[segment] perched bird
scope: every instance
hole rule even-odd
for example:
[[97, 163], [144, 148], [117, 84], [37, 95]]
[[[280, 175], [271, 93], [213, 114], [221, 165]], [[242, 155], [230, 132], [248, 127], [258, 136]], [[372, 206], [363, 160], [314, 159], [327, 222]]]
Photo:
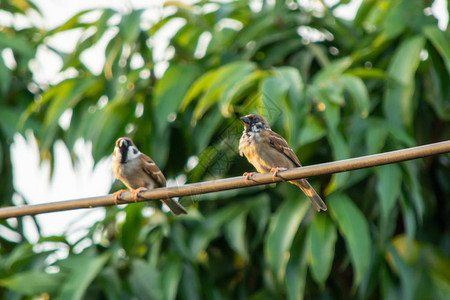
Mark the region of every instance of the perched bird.
[[[280, 170], [281, 171], [297, 167], [301, 167], [299, 160], [284, 138], [272, 130], [264, 118], [256, 114], [252, 114], [240, 118], [244, 123], [244, 130], [239, 143], [239, 150], [242, 157], [244, 154], [248, 161], [256, 168], [258, 172], [263, 173], [274, 172], [274, 178]], [[327, 210], [327, 207], [323, 201], [306, 179], [290, 180], [289, 182], [299, 187], [311, 201], [317, 211], [323, 210]], [[247, 179], [256, 173], [244, 173]]]
[[[166, 187], [166, 180], [161, 171], [152, 159], [146, 155], [140, 152], [131, 139], [123, 136], [116, 141], [113, 157], [113, 169], [115, 176], [125, 184], [133, 193], [136, 202], [139, 197], [139, 193], [142, 191], [159, 187]], [[187, 214], [187, 212], [184, 207], [175, 200], [171, 199], [163, 199], [162, 202], [167, 205], [174, 215]], [[116, 204], [123, 192], [129, 192], [126, 190], [121, 190], [113, 194]]]

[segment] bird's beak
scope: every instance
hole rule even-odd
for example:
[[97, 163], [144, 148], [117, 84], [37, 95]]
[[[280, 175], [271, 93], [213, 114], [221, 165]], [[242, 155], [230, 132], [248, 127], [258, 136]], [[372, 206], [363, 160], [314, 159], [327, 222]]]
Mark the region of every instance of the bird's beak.
[[118, 144], [119, 147], [122, 147], [123, 143], [123, 139], [121, 139]]
[[250, 124], [250, 119], [248, 117], [244, 116], [240, 118], [245, 124]]

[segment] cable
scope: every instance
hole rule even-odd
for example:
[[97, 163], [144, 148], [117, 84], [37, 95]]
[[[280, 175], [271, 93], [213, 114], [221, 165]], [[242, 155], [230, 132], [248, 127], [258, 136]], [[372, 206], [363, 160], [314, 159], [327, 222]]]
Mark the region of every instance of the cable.
[[[277, 173], [279, 177], [273, 178], [272, 173], [254, 175], [252, 180], [246, 181], [243, 176], [196, 183], [164, 188], [159, 188], [142, 192], [140, 196], [144, 198], [138, 201], [146, 201], [208, 193], [232, 189], [272, 183], [282, 181], [335, 173], [382, 165], [414, 159], [450, 152], [450, 141], [436, 143], [361, 157], [291, 169]], [[45, 213], [84, 208], [89, 208], [115, 205], [114, 200], [112, 195], [95, 197], [49, 203], [30, 205], [6, 207], [0, 209], [0, 219]], [[123, 193], [121, 198], [125, 198], [119, 204], [134, 202], [133, 196], [129, 193]]]

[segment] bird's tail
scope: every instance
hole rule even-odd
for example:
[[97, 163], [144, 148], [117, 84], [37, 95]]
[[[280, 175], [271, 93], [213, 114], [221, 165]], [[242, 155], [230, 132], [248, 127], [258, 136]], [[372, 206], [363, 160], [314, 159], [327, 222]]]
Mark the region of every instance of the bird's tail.
[[321, 210], [325, 211], [327, 210], [327, 206], [311, 185], [310, 185], [308, 181], [304, 179], [300, 179], [298, 180], [288, 181], [291, 183], [298, 186], [311, 201], [317, 211]]
[[173, 199], [163, 199], [165, 200], [160, 200], [165, 204], [166, 204], [174, 215], [188, 214], [185, 208], [177, 201]]

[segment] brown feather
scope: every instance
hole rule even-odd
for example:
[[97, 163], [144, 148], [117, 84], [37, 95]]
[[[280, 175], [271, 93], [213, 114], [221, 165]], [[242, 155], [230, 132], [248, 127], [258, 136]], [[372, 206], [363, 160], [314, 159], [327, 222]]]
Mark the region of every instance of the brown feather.
[[156, 183], [156, 187], [165, 187], [166, 185], [166, 181], [165, 177], [159, 168], [151, 158], [143, 153], [142, 153], [140, 157], [144, 163], [143, 168], [144, 172], [148, 174], [155, 182]]
[[296, 167], [300, 167], [301, 165], [299, 160], [284, 138], [275, 132], [271, 130], [268, 130], [264, 132], [267, 132], [269, 136], [269, 144], [274, 148], [281, 153], [282, 153], [294, 163]]
[[[136, 151], [136, 156], [129, 160], [123, 163], [122, 163], [120, 158], [113, 159], [113, 170], [116, 177], [124, 183], [130, 190], [134, 191], [140, 188], [151, 189], [166, 186], [166, 180], [160, 169], [150, 157], [142, 153], [138, 154]], [[173, 199], [162, 199], [161, 201], [168, 206], [174, 215], [187, 214], [187, 212], [183, 206]], [[130, 138], [119, 138], [116, 143], [116, 147], [122, 147], [125, 140], [133, 146], [136, 147]], [[115, 150], [113, 157], [120, 154]]]
[[[245, 130], [240, 140], [239, 147], [240, 154], [245, 156], [252, 165], [261, 173], [267, 173], [276, 168], [284, 168], [288, 169], [301, 167], [300, 161], [283, 137], [275, 132], [271, 130], [265, 119], [257, 115], [248, 115], [242, 118], [245, 124]], [[323, 210], [327, 210], [327, 207], [323, 201], [306, 179], [293, 180], [289, 182], [299, 187], [311, 201], [317, 211]], [[263, 124], [263, 128], [258, 128], [254, 131], [251, 123], [258, 122], [256, 128], [259, 124]]]
[[288, 181], [291, 183], [298, 186], [310, 200], [314, 206], [317, 211], [321, 210], [325, 211], [327, 210], [327, 206], [326, 205], [321, 198], [316, 192], [306, 179], [302, 179], [298, 180]]
[[[140, 157], [144, 163], [143, 168], [144, 172], [150, 176], [156, 185], [155, 187], [166, 187], [166, 181], [165, 177], [159, 168], [150, 157], [142, 153]], [[176, 215], [187, 214], [187, 212], [184, 207], [175, 200], [169, 198], [165, 199], [160, 200], [168, 206], [171, 211]]]

